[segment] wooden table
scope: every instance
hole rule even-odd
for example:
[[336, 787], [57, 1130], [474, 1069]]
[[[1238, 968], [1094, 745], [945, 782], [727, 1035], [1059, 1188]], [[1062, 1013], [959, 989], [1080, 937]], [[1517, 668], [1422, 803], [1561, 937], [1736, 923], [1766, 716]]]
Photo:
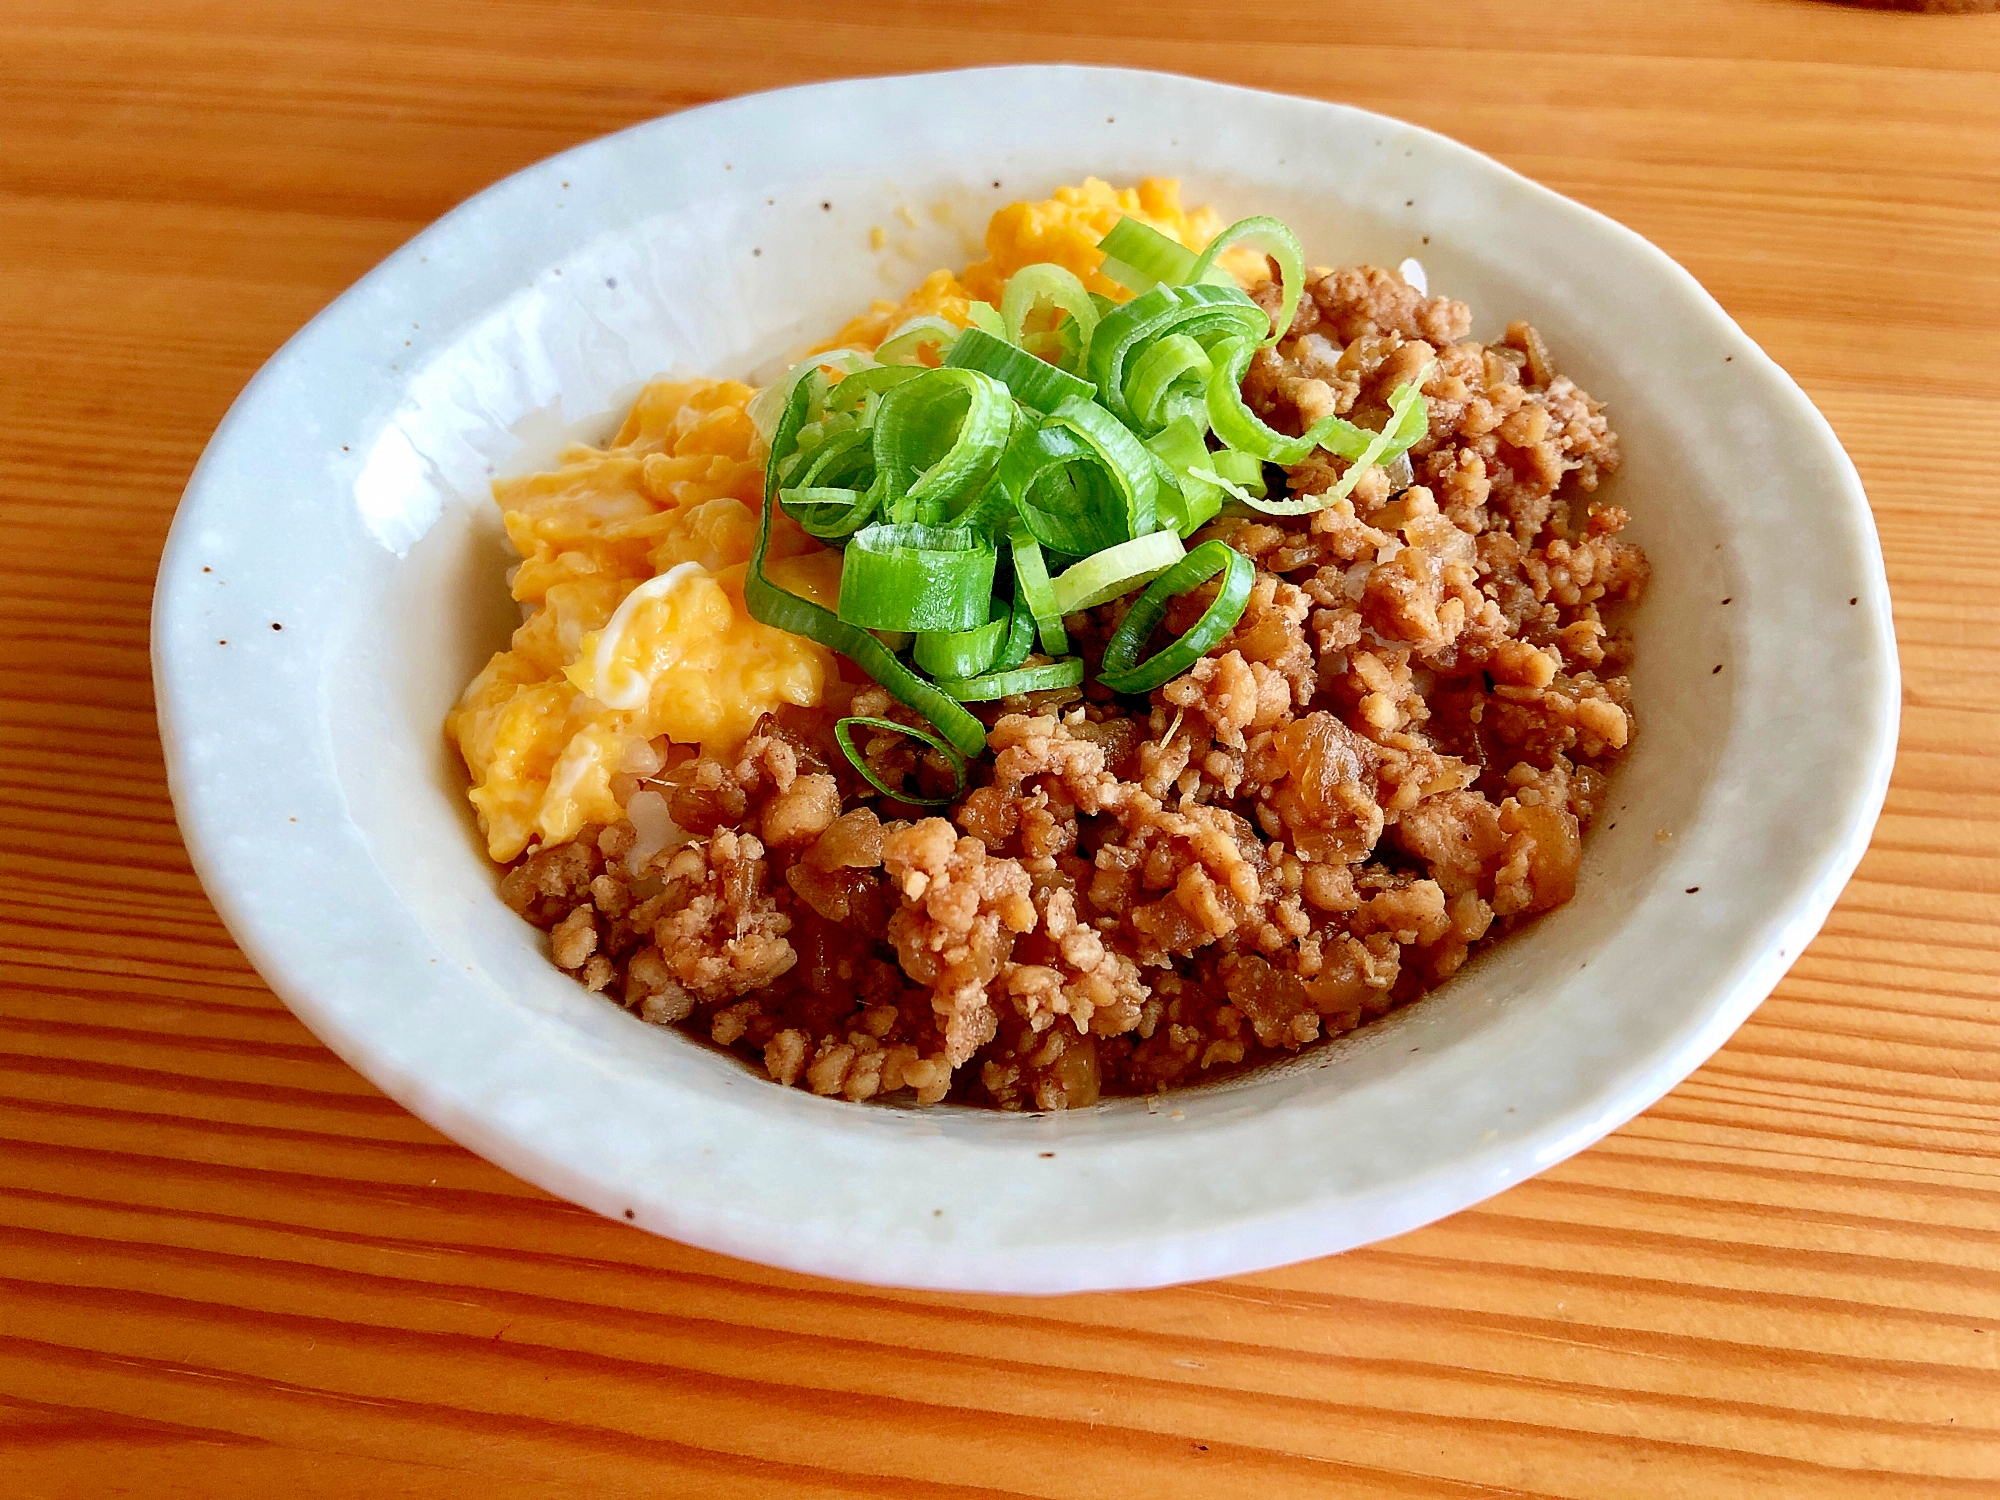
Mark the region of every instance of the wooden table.
[[[2000, 1493], [2000, 608], [2000, 17], [1929, 18], [1791, 0], [1253, 7], [1168, 3], [558, 4], [12, 2], [0, 19], [4, 432], [5, 1023], [0, 1025], [0, 1495], [635, 1495], [1238, 1496], [1940, 1496]], [[898, 1294], [769, 1272], [654, 1239], [549, 1199], [436, 1136], [335, 1060], [266, 990], [217, 924], [177, 840], [155, 735], [146, 643], [151, 577], [177, 496], [210, 431], [259, 363], [329, 298], [447, 206], [514, 169], [601, 132], [717, 97], [815, 78], [1005, 60], [1113, 60], [1346, 100], [1441, 129], [1634, 226], [1686, 264], [1818, 400], [1863, 470], [1887, 553], [1906, 677], [1903, 755], [1876, 842], [1822, 936], [1721, 1055], [1639, 1120], [1557, 1170], [1431, 1228], [1340, 1258], [1211, 1286], [1047, 1301]]]

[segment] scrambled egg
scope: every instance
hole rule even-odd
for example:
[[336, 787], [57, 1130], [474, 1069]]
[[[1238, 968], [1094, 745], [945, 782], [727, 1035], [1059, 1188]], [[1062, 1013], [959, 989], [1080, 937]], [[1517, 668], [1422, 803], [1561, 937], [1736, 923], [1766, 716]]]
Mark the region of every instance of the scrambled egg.
[[[552, 845], [623, 816], [612, 778], [651, 774], [660, 766], [657, 738], [732, 754], [762, 715], [785, 704], [816, 707], [840, 669], [833, 652], [750, 618], [742, 594], [763, 487], [763, 456], [745, 407], [756, 392], [740, 382], [701, 379], [651, 384], [607, 449], [571, 446], [553, 471], [494, 484], [509, 539], [522, 558], [509, 581], [526, 614], [508, 650], [495, 654], [466, 690], [444, 725], [472, 773], [471, 793], [493, 860], [509, 863], [533, 844]], [[844, 327], [828, 347], [872, 348], [908, 317], [932, 313], [964, 326], [970, 299], [998, 301], [1010, 276], [1024, 265], [1054, 260], [1106, 296], [1126, 295], [1098, 273], [1097, 240], [1126, 213], [1198, 250], [1223, 226], [1210, 210], [1183, 211], [1175, 181], [1150, 179], [1123, 191], [1089, 178], [1041, 203], [1014, 203], [995, 214], [986, 232], [988, 258], [955, 275], [936, 271], [900, 305], [882, 302]], [[822, 548], [782, 515], [775, 518], [766, 567], [774, 582], [830, 608], [837, 604], [841, 554]]]
[[[741, 594], [762, 495], [762, 464], [745, 406], [755, 391], [734, 381], [697, 380], [649, 385], [609, 448], [571, 447], [555, 471], [495, 484], [509, 538], [523, 559], [512, 575], [512, 595], [533, 612], [468, 687], [445, 724], [473, 776], [471, 795], [495, 861], [511, 861], [533, 842], [559, 844], [588, 824], [622, 817], [611, 777], [658, 769], [648, 742], [658, 736], [726, 753], [741, 743], [761, 715], [784, 704], [816, 705], [837, 670], [836, 658], [822, 646], [750, 619]], [[831, 607], [837, 601], [839, 560], [780, 516], [767, 566], [775, 582]]]

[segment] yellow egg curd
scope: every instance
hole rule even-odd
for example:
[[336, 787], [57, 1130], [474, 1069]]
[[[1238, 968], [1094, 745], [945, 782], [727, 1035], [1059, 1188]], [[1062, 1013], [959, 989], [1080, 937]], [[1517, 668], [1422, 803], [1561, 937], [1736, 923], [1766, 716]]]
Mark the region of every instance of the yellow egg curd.
[[[551, 844], [571, 839], [585, 824], [615, 821], [623, 814], [611, 788], [614, 775], [656, 766], [646, 746], [658, 736], [724, 754], [736, 749], [762, 715], [786, 704], [814, 706], [837, 671], [834, 655], [808, 640], [754, 621], [743, 604], [743, 580], [754, 543], [764, 475], [746, 406], [754, 390], [731, 380], [657, 382], [646, 389], [608, 448], [570, 447], [555, 470], [494, 485], [509, 538], [523, 559], [512, 575], [512, 595], [530, 610], [508, 649], [492, 656], [445, 722], [473, 777], [470, 793], [494, 860], [509, 862], [532, 843]], [[767, 571], [782, 586], [832, 607], [838, 598], [839, 554], [820, 548], [781, 515], [774, 526]]]

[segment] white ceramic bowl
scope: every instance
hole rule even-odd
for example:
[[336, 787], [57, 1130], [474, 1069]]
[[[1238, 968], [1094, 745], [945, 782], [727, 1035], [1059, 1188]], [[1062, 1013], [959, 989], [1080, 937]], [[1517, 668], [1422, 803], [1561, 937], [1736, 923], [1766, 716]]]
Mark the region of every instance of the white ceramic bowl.
[[[464, 204], [388, 259], [284, 346], [235, 403], [190, 481], [158, 576], [153, 657], [172, 789], [195, 865], [230, 930], [273, 987], [326, 1044], [422, 1119], [520, 1176], [599, 1212], [711, 1249], [808, 1272], [907, 1286], [1039, 1292], [1150, 1285], [1265, 1267], [1367, 1243], [1464, 1207], [1579, 1150], [1658, 1098], [1723, 1043], [1814, 934], [1863, 850], [1883, 798], [1896, 734], [1898, 681], [1884, 571], [1862, 488], [1834, 436], [1800, 391], [1678, 266], [1634, 234], [1443, 137], [1354, 109], [1135, 71], [1023, 68], [836, 83], [735, 100], [643, 125], [529, 168]], [[1637, 620], [1640, 736], [1587, 847], [1581, 893], [1419, 1004], [1294, 1063], [1189, 1093], [1047, 1117], [852, 1106], [777, 1087], [672, 1031], [648, 1027], [553, 970], [540, 937], [498, 901], [439, 722], [513, 621], [489, 476], [544, 461], [566, 435], [605, 433], [642, 381], [660, 371], [746, 374], [936, 266], [964, 264], [992, 207], [1084, 177], [1180, 176], [1189, 202], [1286, 218], [1319, 263], [1424, 261], [1433, 286], [1470, 301], [1484, 332], [1526, 316], [1581, 385], [1607, 401], [1627, 459], [1614, 487], [1657, 571]]]

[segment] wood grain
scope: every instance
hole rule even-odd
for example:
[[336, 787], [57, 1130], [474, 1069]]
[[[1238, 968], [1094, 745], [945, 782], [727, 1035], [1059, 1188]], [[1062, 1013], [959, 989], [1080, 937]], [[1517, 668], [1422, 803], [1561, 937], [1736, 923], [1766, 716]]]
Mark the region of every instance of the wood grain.
[[[1930, 1497], [2000, 1493], [2000, 614], [1990, 583], [2000, 527], [2000, 17], [1917, 16], [1787, 0], [1542, 5], [1430, 0], [1253, 10], [1150, 0], [952, 4], [410, 4], [14, 0], [0, 17], [4, 526], [0, 560], [5, 1019], [0, 1028], [0, 1493], [19, 1496], [660, 1495], [1209, 1496]], [[435, 1136], [324, 1051], [259, 982], [212, 916], [177, 841], [155, 736], [146, 650], [150, 583], [175, 500], [208, 434], [255, 367], [333, 294], [449, 205], [521, 165], [605, 131], [712, 98], [816, 78], [999, 60], [1110, 59], [1347, 100], [1440, 128], [1639, 229], [1685, 263], [1812, 393], [1863, 470], [1887, 553], [1907, 685], [1902, 757], [1876, 842], [1823, 934], [1729, 1047], [1655, 1108], [1579, 1158], [1451, 1220], [1376, 1248], [1271, 1274], [1150, 1294], [1025, 1301], [880, 1292], [765, 1271], [647, 1237], [553, 1201]]]

